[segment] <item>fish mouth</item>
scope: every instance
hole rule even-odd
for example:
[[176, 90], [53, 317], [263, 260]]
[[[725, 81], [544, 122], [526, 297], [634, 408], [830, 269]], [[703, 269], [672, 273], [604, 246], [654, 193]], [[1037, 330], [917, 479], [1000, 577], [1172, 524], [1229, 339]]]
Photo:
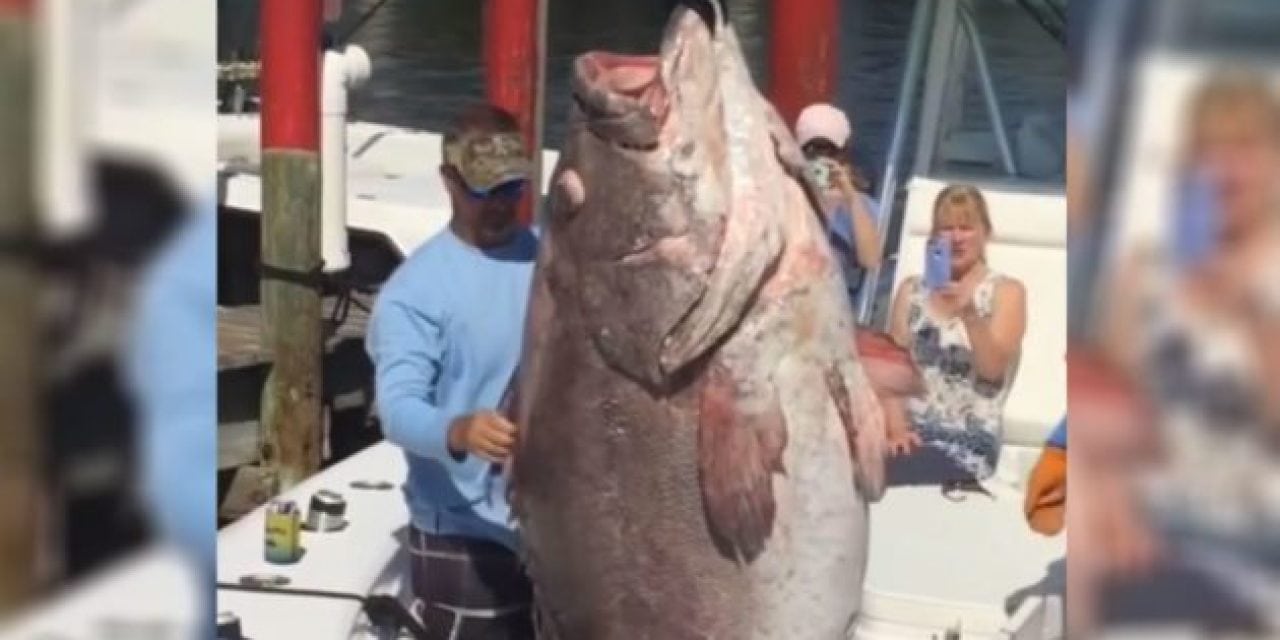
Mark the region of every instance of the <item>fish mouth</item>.
[[660, 128], [665, 121], [670, 108], [667, 91], [661, 76], [661, 61], [658, 55], [627, 55], [596, 51], [581, 55], [576, 63], [577, 89], [575, 96], [591, 118], [620, 120], [638, 120]]
[[657, 148], [661, 132], [670, 110], [669, 96], [660, 71], [661, 63], [658, 56], [625, 55], [599, 51], [582, 54], [576, 59], [573, 83], [575, 100], [585, 120], [588, 130], [600, 138], [623, 148], [650, 151]]
[[[658, 148], [663, 131], [672, 127], [673, 114], [682, 121], [691, 119], [690, 109], [700, 110], [715, 90], [713, 40], [713, 29], [698, 12], [687, 6], [679, 6], [674, 12], [664, 31], [660, 52], [656, 55], [631, 55], [600, 51], [592, 51], [581, 55], [574, 61], [573, 95], [589, 131], [599, 137], [620, 147], [650, 151]], [[723, 19], [717, 12], [714, 19]]]

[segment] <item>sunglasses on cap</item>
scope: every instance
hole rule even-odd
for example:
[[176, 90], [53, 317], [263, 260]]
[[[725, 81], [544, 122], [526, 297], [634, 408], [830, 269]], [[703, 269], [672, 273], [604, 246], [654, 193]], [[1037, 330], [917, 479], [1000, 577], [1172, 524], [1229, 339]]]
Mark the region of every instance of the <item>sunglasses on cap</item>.
[[470, 196], [476, 200], [519, 200], [523, 195], [527, 186], [528, 180], [524, 178], [520, 178], [507, 181], [499, 184], [487, 190], [477, 190], [467, 186], [466, 188]]

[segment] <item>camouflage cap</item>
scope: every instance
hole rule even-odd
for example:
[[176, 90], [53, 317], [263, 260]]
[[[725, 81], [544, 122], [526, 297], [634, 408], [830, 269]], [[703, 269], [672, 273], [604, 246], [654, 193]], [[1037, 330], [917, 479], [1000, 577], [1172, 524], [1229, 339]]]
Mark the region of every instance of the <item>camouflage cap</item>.
[[468, 187], [477, 192], [484, 192], [506, 182], [529, 177], [531, 163], [526, 156], [522, 137], [516, 132], [474, 132], [465, 134], [445, 145], [445, 163], [456, 168]]

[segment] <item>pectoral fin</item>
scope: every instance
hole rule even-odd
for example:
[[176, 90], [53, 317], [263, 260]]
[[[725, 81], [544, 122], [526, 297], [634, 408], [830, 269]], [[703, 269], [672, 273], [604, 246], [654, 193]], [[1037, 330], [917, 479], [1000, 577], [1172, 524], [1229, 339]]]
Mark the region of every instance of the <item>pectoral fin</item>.
[[699, 476], [705, 511], [713, 537], [725, 555], [750, 562], [762, 552], [773, 527], [776, 506], [771, 475], [785, 472], [782, 459], [787, 437], [785, 421], [776, 393], [771, 385], [753, 386], [736, 379], [727, 368], [713, 364], [702, 389], [698, 438]]

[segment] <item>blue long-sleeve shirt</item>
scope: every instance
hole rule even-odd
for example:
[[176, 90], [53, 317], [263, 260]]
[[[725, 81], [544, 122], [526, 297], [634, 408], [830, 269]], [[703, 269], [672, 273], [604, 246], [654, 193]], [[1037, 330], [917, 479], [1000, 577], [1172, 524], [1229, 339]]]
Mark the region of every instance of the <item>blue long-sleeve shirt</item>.
[[537, 247], [536, 236], [525, 230], [501, 248], [481, 250], [468, 244], [447, 228], [424, 244], [403, 263], [382, 288], [370, 320], [366, 347], [375, 367], [377, 406], [386, 439], [404, 449], [409, 469], [404, 489], [414, 527], [428, 533], [485, 539], [515, 548], [518, 540], [511, 524], [504, 478], [488, 462], [471, 455], [458, 462], [447, 449], [447, 434], [450, 423], [457, 417], [498, 406], [514, 374], [520, 356], [523, 328]]
[[[165, 246], [142, 280], [130, 348], [123, 370], [135, 397], [141, 433], [141, 492], [160, 533], [181, 548], [205, 580], [213, 581], [215, 560], [216, 492], [210, 475], [216, 467], [217, 435], [216, 410], [217, 375], [216, 272], [217, 223], [211, 198], [206, 210], [198, 212]], [[200, 596], [204, 619], [211, 620], [214, 604], [212, 592]], [[212, 622], [200, 637], [213, 638]]]
[[161, 531], [178, 542], [207, 568], [213, 565], [216, 491], [206, 474], [192, 471], [216, 469], [216, 287], [214, 270], [216, 262], [216, 218], [212, 211], [202, 211], [193, 217], [164, 248], [144, 278], [134, 327], [133, 344], [126, 365], [126, 374], [137, 397], [141, 428], [143, 491]]
[[[866, 271], [859, 263], [852, 209], [847, 205], [842, 203], [831, 217], [828, 239], [835, 252], [843, 274], [850, 299], [855, 303], [865, 278]], [[879, 203], [873, 198], [865, 194], [859, 194], [872, 217], [873, 221], [879, 221], [880, 209]]]

